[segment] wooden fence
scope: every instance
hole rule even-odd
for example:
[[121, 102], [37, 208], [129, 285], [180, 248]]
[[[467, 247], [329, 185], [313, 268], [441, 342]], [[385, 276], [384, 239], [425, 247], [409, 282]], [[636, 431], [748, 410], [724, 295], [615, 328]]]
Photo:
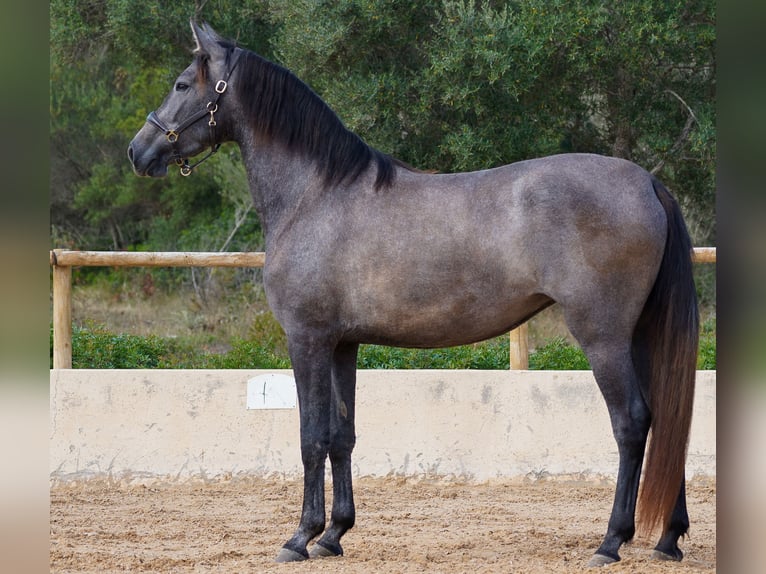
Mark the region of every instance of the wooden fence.
[[[53, 269], [53, 369], [70, 369], [72, 365], [72, 339], [71, 268], [78, 266], [168, 267], [263, 267], [265, 260], [265, 252], [232, 252], [228, 253], [214, 252], [122, 252], [74, 251], [57, 249], [50, 252], [50, 263]], [[510, 332], [510, 369], [528, 369], [528, 332], [526, 323]], [[704, 248], [694, 248], [693, 259], [694, 263], [716, 263], [716, 248]]]

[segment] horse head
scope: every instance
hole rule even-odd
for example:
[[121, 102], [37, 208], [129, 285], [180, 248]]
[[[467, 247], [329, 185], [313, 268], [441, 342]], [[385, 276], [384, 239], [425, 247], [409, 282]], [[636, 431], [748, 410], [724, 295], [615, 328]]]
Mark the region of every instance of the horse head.
[[[135, 173], [142, 176], [161, 177], [167, 174], [168, 164], [175, 163], [180, 166], [182, 175], [189, 175], [196, 166], [216, 152], [221, 142], [230, 139], [231, 126], [218, 111], [226, 99], [224, 95], [230, 92], [228, 82], [236, 66], [240, 50], [222, 38], [204, 22], [200, 27], [192, 20], [191, 26], [196, 44], [194, 61], [178, 76], [173, 87], [160, 106], [148, 115], [146, 122], [130, 143], [127, 152]], [[203, 152], [206, 148], [210, 148], [209, 153], [196, 163], [190, 166], [187, 159]]]

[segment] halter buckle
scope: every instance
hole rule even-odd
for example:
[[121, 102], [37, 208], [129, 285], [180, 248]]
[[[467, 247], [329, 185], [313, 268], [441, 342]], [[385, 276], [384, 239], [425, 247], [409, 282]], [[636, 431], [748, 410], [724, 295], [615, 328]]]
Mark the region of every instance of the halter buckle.
[[227, 88], [227, 82], [224, 80], [219, 80], [216, 85], [215, 87], [215, 91], [219, 94], [223, 94]]

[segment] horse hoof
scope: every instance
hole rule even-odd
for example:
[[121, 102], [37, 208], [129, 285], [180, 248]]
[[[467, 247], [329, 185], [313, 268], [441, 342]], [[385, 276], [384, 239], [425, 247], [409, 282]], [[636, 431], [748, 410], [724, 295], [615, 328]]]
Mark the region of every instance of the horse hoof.
[[339, 556], [335, 552], [318, 543], [313, 546], [309, 552], [309, 556], [311, 559], [320, 558], [334, 557]]
[[281, 563], [303, 561], [307, 559], [307, 557], [300, 553], [295, 551], [288, 548], [283, 547], [276, 558], [274, 562]]
[[670, 561], [681, 562], [683, 555], [679, 553], [681, 555], [674, 555], [663, 552], [659, 550], [655, 549], [651, 555], [651, 560], [666, 561]]
[[611, 557], [598, 553], [593, 555], [587, 564], [586, 568], [604, 567], [619, 561]]

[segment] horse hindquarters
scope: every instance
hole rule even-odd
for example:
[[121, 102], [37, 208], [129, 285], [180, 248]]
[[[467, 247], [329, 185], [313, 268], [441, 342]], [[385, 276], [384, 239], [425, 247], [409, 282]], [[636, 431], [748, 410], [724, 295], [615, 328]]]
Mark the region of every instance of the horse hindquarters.
[[[614, 235], [614, 244], [623, 241], [626, 248], [622, 256], [617, 249], [602, 268], [611, 270], [601, 275], [581, 275], [572, 288], [556, 297], [562, 308], [569, 327], [587, 355], [608, 409], [620, 460], [614, 503], [606, 536], [590, 564], [600, 565], [619, 560], [618, 549], [635, 534], [635, 514], [643, 457], [649, 429], [652, 433], [639, 516], [642, 527], [663, 523], [663, 537], [657, 549], [668, 557], [681, 559], [675, 542], [688, 526], [683, 495], [683, 472], [693, 394], [696, 353], [697, 317], [695, 292], [691, 269], [691, 243], [676, 203], [660, 183], [651, 178], [654, 194], [645, 204], [650, 211], [642, 220], [651, 225], [641, 234]], [[633, 209], [631, 223], [636, 224], [640, 212]]]

